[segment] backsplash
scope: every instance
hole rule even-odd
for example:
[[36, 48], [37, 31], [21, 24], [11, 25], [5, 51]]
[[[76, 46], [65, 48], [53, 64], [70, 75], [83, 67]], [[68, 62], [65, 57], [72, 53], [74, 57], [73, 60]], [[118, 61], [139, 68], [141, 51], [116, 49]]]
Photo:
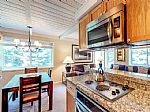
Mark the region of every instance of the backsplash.
[[118, 71], [114, 70], [115, 71], [111, 70], [111, 72], [109, 71], [105, 71], [105, 76], [106, 80], [110, 80], [110, 81], [119, 83], [120, 84], [127, 85], [132, 88], [137, 89], [141, 89], [146, 91], [150, 91], [150, 76], [149, 78], [147, 77], [141, 77], [136, 75], [139, 73], [127, 72], [122, 71], [116, 70]]

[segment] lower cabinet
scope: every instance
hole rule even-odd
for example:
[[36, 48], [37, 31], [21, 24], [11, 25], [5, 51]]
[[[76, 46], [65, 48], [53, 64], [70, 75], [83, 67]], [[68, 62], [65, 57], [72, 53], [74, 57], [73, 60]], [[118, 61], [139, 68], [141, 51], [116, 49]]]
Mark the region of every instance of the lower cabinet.
[[66, 94], [66, 112], [75, 112], [75, 92], [76, 88], [75, 85], [74, 85], [67, 81], [67, 85]]
[[75, 112], [75, 98], [71, 95], [69, 91], [67, 89], [66, 94], [66, 104], [67, 102], [66, 108], [66, 112]]

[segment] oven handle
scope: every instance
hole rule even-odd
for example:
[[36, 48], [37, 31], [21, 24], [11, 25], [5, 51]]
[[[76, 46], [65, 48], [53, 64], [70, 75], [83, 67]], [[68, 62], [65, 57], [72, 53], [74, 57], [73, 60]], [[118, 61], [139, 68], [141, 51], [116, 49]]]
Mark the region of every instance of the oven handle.
[[76, 101], [76, 107], [79, 112], [82, 112], [77, 103]]
[[[90, 112], [84, 106], [82, 106], [82, 104], [79, 103], [78, 101], [75, 102], [76, 105], [76, 108], [79, 112]], [[80, 108], [79, 104], [82, 106], [82, 108]], [[84, 108], [82, 109], [82, 108]]]

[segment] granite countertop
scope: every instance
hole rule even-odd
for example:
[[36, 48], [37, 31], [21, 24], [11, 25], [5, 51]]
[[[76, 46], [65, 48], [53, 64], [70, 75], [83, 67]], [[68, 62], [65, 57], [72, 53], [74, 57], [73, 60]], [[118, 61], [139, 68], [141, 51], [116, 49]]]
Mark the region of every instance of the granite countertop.
[[[140, 89], [136, 89], [131, 92], [128, 94], [113, 102], [111, 102], [107, 100], [106, 100], [100, 96], [96, 94], [93, 90], [85, 86], [82, 82], [88, 80], [94, 80], [95, 78], [95, 76], [93, 75], [81, 75], [83, 76], [79, 76], [71, 77], [67, 78], [67, 81], [69, 81], [73, 84], [77, 86], [76, 87], [84, 93], [91, 98], [96, 102], [101, 105], [105, 108], [111, 112], [150, 112], [150, 91], [145, 91]], [[114, 73], [116, 74], [115, 71]]]

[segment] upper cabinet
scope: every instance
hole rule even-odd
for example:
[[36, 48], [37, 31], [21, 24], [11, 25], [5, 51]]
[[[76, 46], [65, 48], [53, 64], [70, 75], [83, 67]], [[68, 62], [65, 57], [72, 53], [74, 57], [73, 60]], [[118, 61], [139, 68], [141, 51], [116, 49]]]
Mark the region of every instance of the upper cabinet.
[[79, 43], [80, 49], [86, 49], [87, 48], [86, 37], [86, 26], [91, 20], [91, 18], [89, 14], [88, 14], [82, 18], [79, 22]]
[[109, 10], [118, 5], [121, 3], [122, 3], [126, 4], [126, 0], [107, 0], [107, 10]]
[[91, 21], [96, 19], [100, 17], [101, 15], [107, 11], [107, 0], [104, 0], [103, 2], [96, 7], [90, 12], [91, 20]]
[[149, 40], [150, 38], [150, 0], [127, 0], [127, 42], [130, 43], [135, 42], [139, 42], [145, 40]]

